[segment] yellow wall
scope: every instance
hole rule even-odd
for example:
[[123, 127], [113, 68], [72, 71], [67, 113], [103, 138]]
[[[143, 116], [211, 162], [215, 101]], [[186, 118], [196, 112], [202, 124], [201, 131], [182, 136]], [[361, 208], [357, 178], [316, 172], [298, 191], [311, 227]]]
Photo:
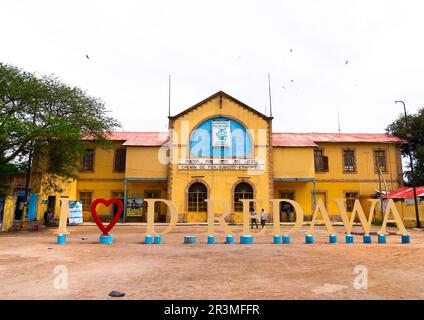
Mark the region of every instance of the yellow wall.
[[126, 178], [167, 178], [167, 164], [165, 163], [163, 164], [159, 162], [158, 157], [160, 147], [127, 147], [126, 170]]
[[[378, 174], [375, 172], [374, 155], [373, 149], [382, 148], [386, 150], [386, 161], [388, 168], [388, 172], [383, 174], [388, 186], [388, 190], [395, 190], [399, 185], [399, 175], [401, 168], [398, 164], [399, 160], [399, 146], [395, 144], [373, 143], [318, 143], [319, 147], [324, 149], [324, 156], [328, 156], [329, 160], [329, 172], [322, 173], [320, 172], [316, 172], [316, 177], [317, 181], [333, 182], [337, 181], [342, 182], [358, 181], [363, 182], [378, 182]], [[356, 160], [356, 173], [343, 173], [343, 148], [351, 148], [355, 150]]]
[[[404, 222], [405, 226], [410, 227], [416, 227], [416, 219], [415, 206], [413, 205], [405, 205], [404, 201], [402, 200], [398, 200], [400, 201], [395, 201], [395, 204]], [[418, 206], [419, 218], [422, 225], [424, 222], [424, 202], [421, 202]]]
[[9, 196], [5, 198], [3, 216], [2, 222], [1, 231], [8, 231], [13, 225], [14, 216], [15, 204], [16, 200], [13, 196]]
[[114, 172], [114, 150], [122, 145], [122, 141], [120, 142], [115, 142], [114, 140], [112, 148], [107, 149], [97, 146], [93, 143], [87, 148], [91, 147], [95, 149], [94, 156], [94, 168], [93, 172], [78, 172], [79, 180], [86, 179], [100, 179], [98, 178], [107, 179], [118, 179], [123, 180], [125, 173], [123, 172]]
[[296, 181], [276, 181], [274, 184], [274, 195], [275, 199], [279, 199], [281, 195], [281, 192], [294, 192], [294, 200], [298, 202], [301, 206], [304, 212], [305, 216], [311, 216], [311, 211], [313, 200], [312, 202], [313, 186], [312, 182]]
[[274, 147], [273, 150], [273, 174], [274, 178], [314, 178], [315, 176], [314, 165], [313, 148], [306, 147], [304, 148]]
[[[103, 180], [95, 181], [88, 181], [84, 180], [82, 181], [78, 181], [77, 190], [77, 199], [75, 200], [80, 200], [79, 192], [92, 192], [92, 199], [93, 201], [98, 198], [111, 199], [113, 192], [124, 192], [124, 182], [122, 178], [122, 181]], [[103, 206], [99, 206], [97, 211], [99, 215], [112, 215], [111, 206], [107, 208]], [[83, 211], [84, 220], [91, 221], [91, 215], [90, 211]]]

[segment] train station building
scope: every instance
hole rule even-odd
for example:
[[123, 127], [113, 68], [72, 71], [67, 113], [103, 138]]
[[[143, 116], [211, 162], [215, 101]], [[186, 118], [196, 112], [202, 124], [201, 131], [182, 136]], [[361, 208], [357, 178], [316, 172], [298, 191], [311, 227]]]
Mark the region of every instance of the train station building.
[[[250, 205], [259, 212], [263, 207], [267, 213], [271, 213], [270, 199], [295, 199], [303, 209], [306, 220], [311, 217], [315, 205], [320, 198], [332, 216], [337, 217], [339, 210], [334, 199], [345, 198], [347, 210], [352, 210], [354, 200], [359, 199], [364, 209], [369, 207], [367, 199], [375, 197], [383, 190], [392, 191], [402, 186], [403, 181], [400, 149], [401, 139], [386, 134], [346, 133], [303, 133], [273, 132], [273, 121], [282, 121], [263, 114], [224, 92], [220, 91], [178, 114], [169, 117], [169, 132], [163, 132], [129, 132], [114, 132], [108, 137], [113, 143], [112, 149], [103, 149], [88, 139], [86, 153], [80, 163], [78, 180], [67, 183], [62, 193], [44, 194], [41, 185], [32, 185], [32, 193], [38, 195], [37, 216], [42, 216], [46, 206], [50, 206], [58, 217], [60, 197], [65, 196], [83, 202], [84, 220], [90, 221], [90, 204], [97, 198], [120, 198], [125, 204], [124, 215], [126, 221], [145, 221], [146, 204], [144, 200], [148, 198], [158, 198], [169, 199], [177, 206], [180, 222], [205, 222], [207, 218], [207, 199], [224, 200], [227, 204], [229, 212], [228, 221], [236, 223], [242, 221], [242, 204], [239, 199], [257, 199], [258, 203]], [[166, 207], [158, 203], [155, 220], [159, 222], [169, 222]], [[280, 207], [280, 220], [286, 221], [295, 219], [289, 208], [282, 203]], [[116, 208], [102, 208], [100, 213], [105, 220], [114, 216]], [[217, 206], [216, 213], [224, 210], [223, 206]]]

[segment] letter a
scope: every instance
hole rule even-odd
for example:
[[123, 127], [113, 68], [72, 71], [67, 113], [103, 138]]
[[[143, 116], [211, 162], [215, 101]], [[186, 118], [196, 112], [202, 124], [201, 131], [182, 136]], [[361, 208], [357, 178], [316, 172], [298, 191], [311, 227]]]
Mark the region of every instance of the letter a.
[[[385, 212], [381, 229], [379, 232], [381, 234], [385, 234], [386, 232], [387, 223], [395, 223], [397, 227], [398, 233], [403, 234], [408, 234], [407, 230], [406, 230], [398, 211], [393, 201], [393, 199], [389, 199], [386, 208]], [[394, 218], [394, 220], [389, 220], [389, 216], [390, 212], [391, 212]]]
[[[307, 234], [312, 234], [314, 227], [316, 222], [324, 222], [324, 223], [329, 234], [335, 234], [334, 228], [333, 227], [331, 223], [329, 215], [322, 200], [323, 199], [318, 199], [318, 200], [313, 216], [310, 228], [307, 232]], [[317, 220], [318, 214], [320, 212], [321, 212], [323, 219], [323, 221], [319, 220]]]

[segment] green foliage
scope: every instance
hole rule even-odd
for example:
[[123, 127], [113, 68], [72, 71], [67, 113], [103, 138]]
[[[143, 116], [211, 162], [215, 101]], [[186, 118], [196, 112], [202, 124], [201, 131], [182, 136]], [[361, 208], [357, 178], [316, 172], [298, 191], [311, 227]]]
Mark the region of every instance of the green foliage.
[[[401, 115], [387, 127], [386, 131], [388, 133], [409, 141], [409, 145], [405, 144], [401, 146], [401, 151], [403, 156], [408, 156], [410, 147], [414, 161], [414, 169], [415, 181], [417, 185], [424, 185], [424, 108], [420, 108], [416, 114], [408, 115], [407, 122], [408, 120], [408, 128], [405, 124], [405, 118], [403, 114]], [[412, 181], [410, 171], [408, 166], [405, 173], [408, 182]]]
[[[18, 163], [27, 158], [30, 150], [34, 150], [34, 169], [50, 177], [55, 177], [59, 176], [65, 179], [76, 178], [77, 166], [87, 143], [83, 138], [90, 137], [106, 148], [111, 144], [106, 140], [106, 134], [120, 126], [117, 120], [109, 116], [104, 104], [100, 99], [89, 96], [86, 92], [76, 87], [71, 87], [61, 82], [57, 77], [51, 76], [38, 77], [13, 66], [0, 64], [0, 168], [4, 168], [6, 176], [11, 163]], [[58, 189], [52, 184], [53, 189]]]

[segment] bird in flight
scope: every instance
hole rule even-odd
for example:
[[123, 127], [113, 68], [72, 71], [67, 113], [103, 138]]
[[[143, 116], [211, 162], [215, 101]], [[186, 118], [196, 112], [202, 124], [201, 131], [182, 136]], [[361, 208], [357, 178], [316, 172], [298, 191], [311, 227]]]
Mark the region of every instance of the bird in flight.
[[88, 55], [86, 53], [86, 58], [89, 59], [90, 59]]
[[345, 64], [349, 64], [347, 63], [350, 61], [346, 60]]
[[291, 50], [290, 48], [290, 52], [293, 52], [292, 48]]

